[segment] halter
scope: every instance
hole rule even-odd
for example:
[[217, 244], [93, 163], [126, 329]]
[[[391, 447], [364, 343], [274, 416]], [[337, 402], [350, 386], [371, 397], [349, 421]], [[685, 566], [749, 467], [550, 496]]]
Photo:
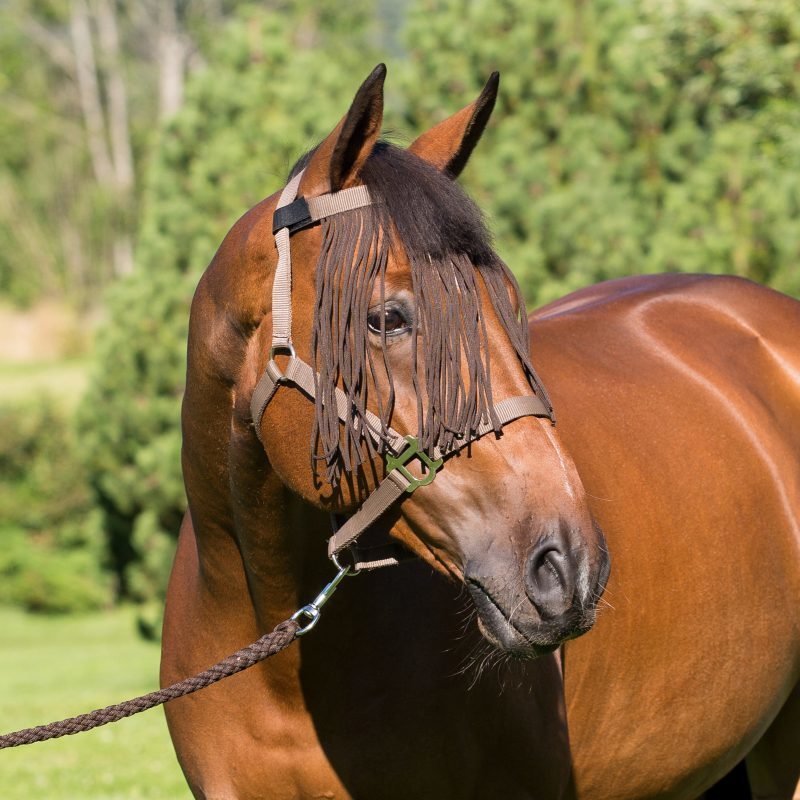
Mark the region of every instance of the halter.
[[[322, 219], [373, 204], [368, 189], [363, 185], [307, 199], [295, 197], [304, 172], [300, 171], [282, 190], [273, 219], [273, 232], [278, 253], [278, 261], [272, 289], [273, 334], [269, 361], [251, 399], [251, 411], [256, 433], [262, 443], [260, 429], [264, 411], [280, 385], [294, 385], [311, 400], [315, 400], [315, 374], [312, 367], [296, 356], [291, 337], [291, 234], [310, 226]], [[344, 575], [348, 567], [340, 567], [337, 558], [345, 550], [349, 550], [354, 571], [396, 565], [404, 557], [400, 545], [359, 548], [356, 541], [382, 514], [403, 497], [432, 482], [446, 458], [496, 428], [487, 418], [469, 435], [465, 434], [445, 452], [436, 446], [430, 456], [420, 446], [416, 436], [401, 434], [381, 421], [376, 415], [367, 410], [362, 420], [362, 429], [386, 454], [386, 475], [357, 511], [339, 528], [334, 521], [334, 532], [328, 542], [328, 555]], [[523, 416], [545, 417], [553, 421], [552, 411], [537, 394], [507, 398], [493, 407], [501, 427]], [[337, 386], [335, 393], [338, 417], [345, 425], [352, 424], [349, 399]], [[422, 476], [414, 475], [407, 466], [416, 458], [424, 469]], [[274, 359], [279, 353], [289, 357], [283, 372]]]

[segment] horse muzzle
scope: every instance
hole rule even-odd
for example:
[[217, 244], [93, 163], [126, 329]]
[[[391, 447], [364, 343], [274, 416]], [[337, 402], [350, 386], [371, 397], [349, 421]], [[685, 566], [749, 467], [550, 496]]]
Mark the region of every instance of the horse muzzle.
[[567, 536], [544, 537], [531, 547], [523, 561], [520, 579], [513, 578], [519, 567], [510, 568], [471, 561], [465, 566], [465, 582], [478, 614], [478, 626], [485, 638], [496, 647], [520, 658], [534, 658], [553, 651], [564, 642], [586, 633], [594, 625], [597, 604], [604, 590], [610, 572], [610, 561], [604, 547], [599, 548], [594, 564], [590, 564], [584, 548], [571, 548]]

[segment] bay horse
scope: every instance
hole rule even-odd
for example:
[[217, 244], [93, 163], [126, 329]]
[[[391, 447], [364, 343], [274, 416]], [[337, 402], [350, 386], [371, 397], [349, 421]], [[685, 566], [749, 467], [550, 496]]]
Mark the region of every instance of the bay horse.
[[[297, 164], [286, 187], [251, 210], [231, 229], [198, 286], [192, 306], [183, 417], [183, 467], [189, 505], [179, 539], [164, 615], [162, 683], [193, 673], [259, 636], [308, 602], [336, 572], [324, 549], [363, 573], [345, 580], [315, 631], [274, 659], [166, 708], [177, 755], [194, 795], [205, 798], [309, 797], [422, 798], [696, 797], [748, 753], [754, 789], [784, 798], [797, 762], [793, 741], [798, 671], [797, 598], [798, 416], [797, 303], [741, 281], [667, 278], [609, 284], [567, 299], [526, 320], [516, 283], [492, 249], [480, 214], [455, 183], [489, 120], [499, 84], [495, 73], [476, 101], [420, 136], [406, 151], [380, 141], [385, 68], [379, 65], [360, 88], [348, 112], [328, 137]], [[610, 571], [604, 530], [615, 556], [609, 608], [589, 636]], [[368, 512], [390, 483], [399, 488], [379, 515]], [[391, 569], [370, 568], [395, 563], [404, 551], [418, 558]], [[563, 680], [556, 648], [567, 640]], [[528, 349], [529, 328], [534, 338], [536, 375]]]
[[605, 532], [615, 565], [607, 597], [614, 610], [601, 617], [590, 637], [567, 644], [564, 660], [565, 690], [578, 796], [590, 798], [693, 798], [744, 758], [754, 798], [800, 798], [800, 436], [800, 302], [736, 277], [666, 275], [622, 279], [581, 290], [541, 310], [530, 319], [538, 367], [559, 412], [559, 431], [579, 470], [594, 515]]

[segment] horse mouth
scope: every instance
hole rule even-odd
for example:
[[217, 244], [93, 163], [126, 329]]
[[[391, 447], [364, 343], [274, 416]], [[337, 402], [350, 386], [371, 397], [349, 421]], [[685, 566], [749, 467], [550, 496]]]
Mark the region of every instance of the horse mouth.
[[539, 624], [524, 626], [529, 629], [524, 631], [522, 622], [513, 620], [513, 614], [507, 614], [501, 605], [481, 583], [474, 579], [467, 577], [466, 581], [469, 593], [477, 611], [477, 619], [480, 632], [492, 645], [506, 652], [511, 656], [523, 660], [528, 660], [540, 657], [556, 650], [565, 639], [573, 637], [553, 636], [554, 632], [547, 630], [547, 626]]

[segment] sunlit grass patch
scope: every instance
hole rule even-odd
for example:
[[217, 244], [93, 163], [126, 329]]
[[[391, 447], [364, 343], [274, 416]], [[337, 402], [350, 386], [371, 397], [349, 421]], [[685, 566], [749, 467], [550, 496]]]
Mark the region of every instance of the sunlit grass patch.
[[7, 404], [17, 404], [35, 397], [44, 395], [54, 398], [62, 408], [72, 409], [80, 398], [87, 385], [88, 375], [88, 359], [84, 357], [53, 361], [19, 362], [8, 362], [0, 361], [0, 409]]
[[[32, 616], [13, 609], [0, 610], [0, 733], [65, 718], [156, 689], [159, 646], [141, 640], [135, 633], [135, 613], [130, 609], [119, 609], [99, 614], [63, 617]], [[82, 734], [0, 752], [0, 793], [5, 800], [27, 800], [44, 797], [48, 800], [132, 800], [145, 799], [170, 800], [190, 797], [172, 749], [162, 711], [157, 708], [129, 719]]]

